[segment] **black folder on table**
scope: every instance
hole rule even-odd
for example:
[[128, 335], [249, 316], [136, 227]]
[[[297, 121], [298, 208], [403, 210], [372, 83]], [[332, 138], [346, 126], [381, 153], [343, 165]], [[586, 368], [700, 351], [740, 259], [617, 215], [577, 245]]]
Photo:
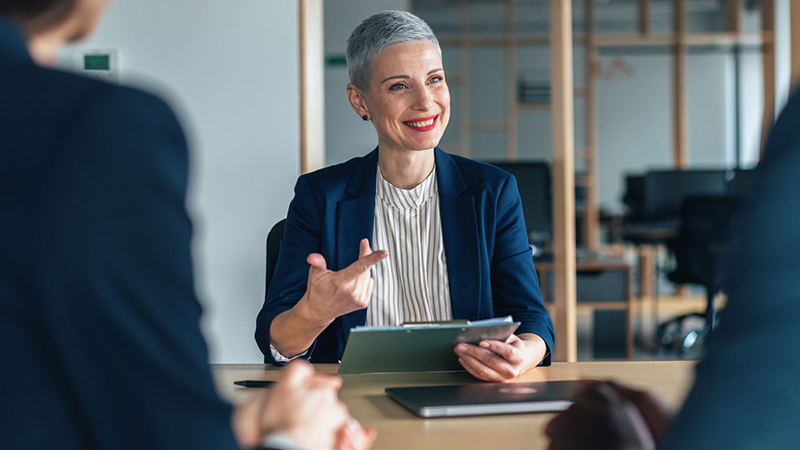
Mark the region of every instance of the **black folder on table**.
[[479, 383], [464, 385], [393, 388], [384, 389], [388, 396], [418, 416], [426, 418], [519, 413], [548, 412], [565, 410], [572, 404], [571, 395], [579, 385], [580, 381], [551, 381], [547, 382], [521, 383]]
[[459, 322], [434, 324], [414, 324], [402, 326], [380, 327], [358, 327], [351, 329], [338, 374], [448, 371], [463, 370], [454, 351], [455, 345], [459, 343], [477, 344], [483, 340], [506, 340], [519, 326], [520, 322], [513, 322], [510, 317], [472, 322], [463, 321]]

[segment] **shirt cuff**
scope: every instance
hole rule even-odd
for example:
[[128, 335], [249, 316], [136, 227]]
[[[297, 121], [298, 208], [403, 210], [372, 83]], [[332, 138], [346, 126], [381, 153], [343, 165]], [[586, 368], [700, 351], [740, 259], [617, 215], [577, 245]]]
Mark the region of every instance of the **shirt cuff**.
[[291, 357], [287, 357], [282, 354], [270, 343], [270, 351], [272, 356], [276, 362], [283, 363], [287, 363], [295, 359], [303, 357], [308, 354], [309, 349], [295, 356]]
[[301, 450], [300, 446], [293, 439], [286, 435], [279, 432], [268, 434], [268, 436], [262, 441], [262, 446], [269, 449], [292, 450]]

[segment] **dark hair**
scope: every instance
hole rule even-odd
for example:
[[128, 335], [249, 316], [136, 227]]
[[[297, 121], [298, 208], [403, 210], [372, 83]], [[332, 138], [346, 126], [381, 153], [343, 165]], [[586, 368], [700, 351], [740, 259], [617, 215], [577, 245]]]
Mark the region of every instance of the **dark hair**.
[[78, 0], [0, 0], [0, 13], [5, 14], [18, 23], [27, 33], [45, 31], [61, 24], [69, 15], [75, 7]]

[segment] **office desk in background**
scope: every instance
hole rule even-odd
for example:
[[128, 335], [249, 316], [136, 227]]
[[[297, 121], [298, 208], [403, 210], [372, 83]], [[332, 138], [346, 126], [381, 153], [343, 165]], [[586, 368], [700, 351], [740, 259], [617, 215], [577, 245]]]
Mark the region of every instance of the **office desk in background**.
[[[421, 450], [432, 449], [443, 450], [488, 449], [493, 448], [504, 449], [538, 450], [547, 448], [547, 440], [543, 434], [544, 425], [552, 418], [554, 414], [523, 414], [453, 418], [419, 419], [384, 395], [385, 387], [395, 387], [464, 384], [478, 382], [465, 372], [440, 373], [366, 374], [344, 376], [344, 384], [340, 396], [349, 408], [352, 415], [366, 426], [377, 428], [379, 433], [374, 450], [410, 449]], [[615, 379], [628, 384], [653, 391], [677, 405], [682, 401], [690, 386], [694, 361], [627, 361], [623, 362], [595, 362], [555, 363], [551, 366], [532, 369], [516, 381], [523, 382], [583, 379]], [[219, 392], [225, 398], [235, 403], [243, 401], [256, 390], [237, 387], [232, 383], [237, 380], [252, 379], [277, 380], [280, 375], [280, 368], [262, 364], [220, 364], [212, 366]], [[335, 374], [339, 366], [332, 364], [315, 365], [320, 372]]]
[[[577, 308], [593, 310], [593, 322], [592, 355], [594, 359], [632, 359], [634, 350], [634, 333], [632, 273], [633, 267], [624, 261], [616, 259], [593, 259], [576, 261], [576, 272]], [[553, 262], [543, 261], [535, 261], [535, 267], [539, 278], [539, 282], [545, 304], [552, 317], [556, 313], [553, 301], [554, 267]]]

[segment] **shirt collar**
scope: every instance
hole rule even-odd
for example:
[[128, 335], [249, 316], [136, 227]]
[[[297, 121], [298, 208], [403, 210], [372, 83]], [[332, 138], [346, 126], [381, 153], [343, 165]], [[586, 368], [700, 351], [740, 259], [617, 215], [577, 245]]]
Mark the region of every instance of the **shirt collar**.
[[387, 181], [382, 175], [379, 168], [377, 171], [376, 195], [389, 205], [401, 209], [418, 209], [424, 205], [428, 200], [438, 193], [438, 185], [435, 166], [431, 173], [417, 186], [409, 190], [397, 188]]

